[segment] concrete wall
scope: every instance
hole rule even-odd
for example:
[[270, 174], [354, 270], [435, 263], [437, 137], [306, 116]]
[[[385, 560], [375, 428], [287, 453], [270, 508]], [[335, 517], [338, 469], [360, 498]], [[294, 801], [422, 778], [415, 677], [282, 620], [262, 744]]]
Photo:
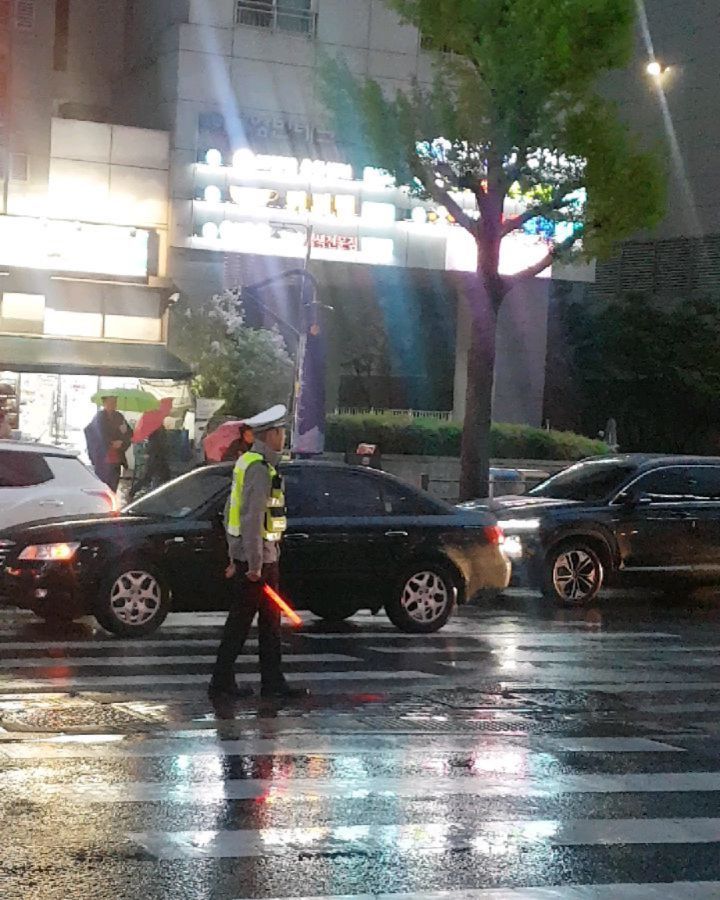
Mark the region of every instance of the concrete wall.
[[[418, 487], [422, 487], [427, 483], [427, 490], [434, 495], [449, 502], [456, 503], [459, 495], [460, 459], [453, 457], [429, 457], [406, 455], [382, 455], [382, 470]], [[545, 478], [568, 467], [571, 463], [564, 461], [529, 460], [493, 460], [491, 464], [493, 468], [520, 470], [525, 475], [524, 490], [528, 490]], [[496, 478], [494, 495], [499, 496], [504, 494], [521, 493], [515, 483]], [[344, 461], [344, 455], [337, 453], [325, 453], [324, 458], [334, 461]]]

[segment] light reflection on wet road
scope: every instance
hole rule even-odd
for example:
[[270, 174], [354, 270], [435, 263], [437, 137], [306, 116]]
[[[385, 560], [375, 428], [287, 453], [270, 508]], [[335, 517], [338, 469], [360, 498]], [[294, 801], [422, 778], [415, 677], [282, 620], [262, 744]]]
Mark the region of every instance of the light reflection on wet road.
[[[420, 638], [399, 634], [382, 618], [361, 617], [333, 630], [310, 620], [302, 632], [286, 635], [288, 676], [313, 687], [311, 699], [284, 707], [253, 700], [213, 708], [204, 693], [221, 618], [173, 616], [161, 632], [144, 641], [115, 641], [82, 622], [59, 634], [16, 614], [0, 613], [0, 806], [4, 849], [0, 863], [1, 897], [186, 900], [235, 898], [370, 897], [459, 900], [612, 900], [619, 898], [707, 898], [720, 896], [720, 627], [719, 603], [661, 605], [646, 598], [614, 598], [594, 610], [563, 614], [532, 597], [515, 594], [493, 609], [466, 608], [441, 634]], [[247, 656], [238, 667], [239, 681], [256, 684], [255, 659]]]

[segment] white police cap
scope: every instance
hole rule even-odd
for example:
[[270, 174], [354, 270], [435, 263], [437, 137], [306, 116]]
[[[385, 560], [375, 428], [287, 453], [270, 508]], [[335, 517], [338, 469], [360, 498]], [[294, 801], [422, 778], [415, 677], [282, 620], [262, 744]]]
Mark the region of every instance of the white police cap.
[[285, 427], [288, 411], [286, 406], [281, 404], [272, 407], [248, 419], [244, 420], [244, 424], [259, 433], [265, 432], [274, 428]]

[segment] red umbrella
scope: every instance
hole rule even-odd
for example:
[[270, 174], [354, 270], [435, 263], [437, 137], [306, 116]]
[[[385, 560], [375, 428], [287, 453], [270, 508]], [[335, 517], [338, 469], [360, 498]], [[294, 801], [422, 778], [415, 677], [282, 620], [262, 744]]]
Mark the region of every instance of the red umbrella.
[[146, 440], [163, 425], [164, 421], [171, 413], [173, 402], [172, 398], [165, 398], [160, 401], [159, 408], [145, 413], [141, 416], [135, 429], [132, 440], [135, 445]]
[[242, 420], [225, 422], [218, 426], [218, 428], [205, 438], [203, 442], [203, 447], [206, 459], [210, 462], [222, 462], [232, 444], [240, 439], [245, 424]]

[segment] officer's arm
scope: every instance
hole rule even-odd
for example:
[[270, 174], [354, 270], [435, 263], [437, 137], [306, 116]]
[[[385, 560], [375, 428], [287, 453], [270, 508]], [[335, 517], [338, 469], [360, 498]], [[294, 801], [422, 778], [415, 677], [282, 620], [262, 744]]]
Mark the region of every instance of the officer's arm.
[[242, 509], [242, 536], [244, 553], [249, 573], [258, 573], [262, 571], [263, 555], [263, 527], [271, 486], [266, 466], [258, 461], [249, 466], [246, 472], [243, 486]]

